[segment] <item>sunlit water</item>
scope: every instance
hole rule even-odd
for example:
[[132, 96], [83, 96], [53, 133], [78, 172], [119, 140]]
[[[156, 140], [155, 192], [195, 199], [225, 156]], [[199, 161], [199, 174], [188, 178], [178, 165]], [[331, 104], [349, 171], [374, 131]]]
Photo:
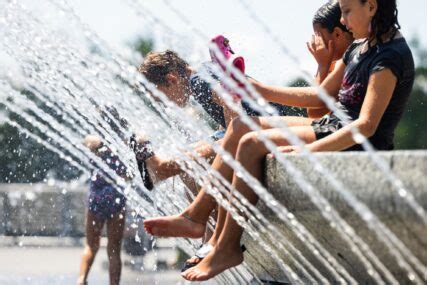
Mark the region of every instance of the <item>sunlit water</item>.
[[[7, 111], [20, 117], [21, 121], [13, 121], [3, 117], [2, 122], [12, 125], [58, 154], [86, 175], [95, 167], [89, 162], [90, 158], [107, 173], [107, 179], [116, 184], [128, 199], [129, 203], [137, 213], [143, 216], [164, 215], [178, 213], [189, 204], [184, 195], [186, 188], [182, 185], [172, 185], [167, 182], [160, 185], [152, 192], [146, 191], [137, 176], [130, 184], [120, 178], [81, 144], [84, 135], [95, 134], [104, 137], [131, 170], [136, 171], [133, 155], [126, 144], [105, 120], [99, 110], [108, 106], [114, 106], [129, 123], [130, 128], [120, 130], [128, 138], [133, 132], [143, 130], [158, 148], [155, 153], [179, 158], [180, 165], [226, 208], [265, 251], [269, 252], [277, 264], [295, 284], [304, 281], [328, 283], [325, 277], [291, 244], [283, 236], [269, 234], [279, 232], [261, 213], [237, 193], [233, 192], [238, 198], [230, 205], [227, 200], [231, 186], [202, 159], [189, 160], [182, 152], [192, 152], [187, 143], [208, 138], [213, 129], [200, 120], [191, 109], [179, 110], [138, 73], [134, 65], [142, 59], [125, 51], [112, 49], [75, 14], [65, 1], [53, 1], [41, 2], [39, 7], [34, 3], [26, 3], [29, 7], [13, 1], [3, 1], [5, 9], [0, 12], [0, 30], [2, 52], [0, 57], [3, 67], [0, 73], [0, 98]], [[318, 192], [315, 187], [306, 182], [301, 172], [278, 152], [275, 145], [266, 138], [262, 138], [268, 148], [295, 178], [301, 187], [322, 210], [322, 215], [339, 227], [344, 240], [350, 245], [378, 284], [398, 283], [393, 276], [375, 256], [369, 247]], [[213, 144], [214, 148], [245, 182], [253, 186], [254, 190], [288, 227], [292, 229], [313, 252], [319, 252], [317, 256], [334, 277], [344, 283], [357, 283], [344, 268], [288, 210], [282, 205], [236, 161], [218, 145]], [[315, 160], [308, 152], [304, 154], [309, 156], [319, 172], [327, 176], [338, 193], [354, 208], [381, 239], [413, 281], [422, 283], [422, 273], [425, 267], [370, 210], [347, 191], [344, 186]], [[178, 41], [170, 27], [163, 24], [159, 18], [142, 9], [139, 1], [127, 1], [137, 12], [148, 16], [158, 27], [158, 31], [167, 35], [164, 42], [172, 46]], [[400, 181], [387, 168], [381, 168], [398, 189], [401, 196], [421, 218], [425, 218], [423, 210], [411, 197]], [[253, 98], [252, 105], [263, 114], [270, 115], [274, 113], [250, 86], [245, 86]], [[239, 109], [221, 87], [217, 85], [217, 90], [234, 110], [239, 112], [244, 122], [254, 130], [259, 128]], [[179, 240], [179, 245], [190, 255], [199, 242]], [[218, 70], [218, 76], [236, 92], [246, 93], [237, 87], [233, 81]], [[300, 145], [302, 141], [288, 132], [286, 126], [280, 125], [285, 135], [295, 144]], [[135, 188], [140, 188], [153, 202], [142, 199]], [[208, 40], [207, 36], [193, 27], [199, 40]], [[237, 275], [229, 272], [221, 277], [232, 281]], [[289, 267], [287, 260], [292, 260], [299, 271]], [[164, 5], [179, 13], [167, 0]], [[248, 275], [248, 267], [242, 266], [239, 270]], [[203, 54], [198, 50], [192, 50], [192, 55]], [[251, 217], [249, 224], [241, 213]], [[160, 98], [160, 102], [154, 100], [150, 93]], [[107, 113], [110, 121], [118, 120]], [[286, 253], [286, 259], [281, 258], [279, 253]], [[380, 168], [383, 164], [373, 156]], [[190, 26], [191, 20], [182, 17]], [[362, 137], [361, 142], [370, 147]], [[38, 12], [44, 8], [44, 15]], [[44, 282], [51, 282], [47, 276]], [[60, 25], [66, 20], [67, 26]]]

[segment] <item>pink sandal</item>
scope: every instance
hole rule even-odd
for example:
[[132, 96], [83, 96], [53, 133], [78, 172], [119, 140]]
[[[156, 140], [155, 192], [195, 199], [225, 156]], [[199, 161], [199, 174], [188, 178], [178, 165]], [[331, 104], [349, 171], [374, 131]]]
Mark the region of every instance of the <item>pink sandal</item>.
[[[229, 43], [229, 40], [222, 35], [218, 35], [210, 41], [215, 44], [223, 55], [227, 61], [231, 61], [233, 66], [239, 70], [243, 74], [245, 74], [245, 62], [243, 56], [236, 56]], [[215, 51], [210, 47], [210, 54], [212, 62], [217, 64], [226, 72], [226, 67], [216, 55]], [[231, 92], [236, 102], [241, 99], [241, 95], [234, 92]], [[243, 83], [236, 79], [234, 75], [231, 75], [232, 79], [238, 83], [239, 87], [244, 87]], [[224, 85], [223, 86], [226, 90], [230, 91], [229, 88]]]

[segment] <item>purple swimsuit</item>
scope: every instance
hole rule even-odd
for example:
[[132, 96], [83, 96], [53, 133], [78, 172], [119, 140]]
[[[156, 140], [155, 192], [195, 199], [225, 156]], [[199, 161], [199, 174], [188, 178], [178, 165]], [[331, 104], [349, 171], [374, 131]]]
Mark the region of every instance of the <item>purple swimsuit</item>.
[[[93, 172], [90, 184], [90, 189], [88, 197], [88, 205], [89, 211], [99, 219], [104, 221], [113, 217], [117, 213], [124, 211], [126, 203], [126, 199], [122, 194], [117, 191], [117, 185], [113, 185], [106, 181], [104, 177], [109, 177], [104, 171], [100, 169]], [[101, 152], [99, 156], [104, 162], [109, 167], [113, 170], [120, 176], [124, 176], [127, 170], [123, 163], [119, 159], [116, 155], [111, 152], [107, 147], [102, 147], [99, 152]], [[95, 165], [93, 161], [90, 162]]]

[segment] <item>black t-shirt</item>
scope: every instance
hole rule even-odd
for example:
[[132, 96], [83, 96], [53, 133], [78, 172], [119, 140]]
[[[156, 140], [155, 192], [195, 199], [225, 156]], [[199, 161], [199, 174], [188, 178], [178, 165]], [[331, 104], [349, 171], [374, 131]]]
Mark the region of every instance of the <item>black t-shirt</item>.
[[[383, 44], [379, 44], [370, 48], [366, 53], [360, 54], [366, 41], [356, 41], [350, 46], [344, 55], [343, 60], [346, 66], [345, 73], [341, 89], [339, 92], [339, 101], [352, 120], [356, 120], [359, 116], [367, 90], [370, 76], [376, 72], [386, 69], [391, 70], [397, 79], [397, 84], [389, 104], [374, 135], [369, 140], [377, 150], [390, 150], [394, 148], [393, 140], [394, 136], [394, 132], [402, 116], [413, 86], [415, 74], [414, 62], [411, 51], [404, 38], [398, 38]], [[354, 149], [360, 148], [360, 146], [355, 146]]]
[[[203, 108], [207, 113], [213, 120], [224, 128], [226, 128], [225, 116], [224, 115], [224, 110], [222, 106], [213, 101], [213, 95], [212, 90], [210, 84], [203, 79], [203, 76], [211, 76], [215, 80], [219, 80], [210, 70], [208, 65], [206, 64], [202, 66], [202, 70], [194, 74], [190, 78], [190, 86], [193, 93], [194, 98]], [[260, 113], [251, 108], [249, 104], [243, 100], [241, 103], [244, 110], [248, 116], [260, 116]], [[276, 103], [270, 103], [271, 107], [272, 106], [278, 111], [279, 115], [284, 116], [288, 113], [289, 107], [284, 106]]]
[[226, 124], [223, 107], [215, 102], [214, 103], [213, 97], [213, 93], [209, 83], [202, 79], [202, 77], [198, 72], [190, 77], [190, 86], [193, 93], [194, 98], [203, 108], [212, 119], [218, 124], [225, 128], [226, 128]]

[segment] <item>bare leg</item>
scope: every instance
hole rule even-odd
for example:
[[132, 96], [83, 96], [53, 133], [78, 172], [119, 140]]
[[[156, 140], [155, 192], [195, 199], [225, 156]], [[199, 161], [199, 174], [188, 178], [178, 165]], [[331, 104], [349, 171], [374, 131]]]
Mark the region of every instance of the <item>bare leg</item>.
[[[182, 214], [174, 216], [163, 217], [148, 219], [144, 221], [144, 225], [147, 232], [155, 236], [168, 237], [177, 237], [198, 238], [202, 237], [205, 231], [205, 226], [210, 214], [216, 205], [215, 199], [206, 193], [204, 189], [201, 189], [195, 200], [191, 204]], [[228, 151], [229, 151], [233, 156], [237, 147], [241, 135], [236, 135], [237, 129], [243, 133], [247, 132], [247, 129], [243, 129], [241, 125], [234, 123], [229, 128], [225, 136], [223, 143], [223, 148]], [[220, 156], [217, 155], [213, 163], [213, 168], [217, 169], [224, 178], [231, 182], [233, 171], [223, 162]]]
[[87, 284], [87, 279], [89, 272], [94, 260], [100, 244], [100, 239], [103, 226], [104, 222], [99, 220], [89, 211], [87, 211], [86, 218], [86, 244], [81, 258], [79, 279], [78, 277], [77, 285], [83, 285]]
[[[208, 142], [201, 141], [192, 145], [196, 152], [210, 164], [212, 163], [214, 158], [215, 158], [215, 153], [212, 147]], [[198, 192], [200, 189], [200, 187], [196, 182], [191, 176], [184, 172], [181, 172], [180, 175], [181, 180], [194, 195], [197, 196]], [[223, 141], [221, 140], [220, 140], [215, 143], [220, 143]], [[189, 201], [191, 201], [190, 197], [188, 197]]]
[[120, 213], [115, 214], [112, 218], [107, 221], [107, 235], [108, 239], [107, 252], [109, 260], [109, 269], [110, 285], [117, 285], [120, 283], [121, 269], [122, 266], [120, 252], [121, 254], [121, 245], [123, 234], [125, 222], [125, 210]]
[[[260, 125], [264, 129], [271, 129], [272, 120], [280, 121], [285, 123], [289, 126], [293, 126], [297, 127], [302, 126], [308, 126], [312, 123], [312, 119], [297, 117], [270, 117], [266, 118], [262, 117], [260, 118], [254, 118], [256, 123]], [[223, 208], [218, 208], [218, 215], [215, 231], [208, 243], [215, 247], [223, 228], [227, 213]], [[240, 130], [231, 135], [238, 135], [242, 136], [250, 130], [240, 120], [236, 120], [232, 123], [234, 124], [233, 130], [237, 129]], [[230, 151], [233, 155], [236, 152]]]
[[[203, 281], [213, 277], [227, 269], [239, 265], [243, 260], [243, 254], [240, 248], [240, 240], [243, 230], [234, 220], [228, 212], [227, 214], [224, 226], [221, 232], [217, 243], [213, 251], [209, 254], [196, 266], [183, 273], [184, 278], [191, 281]], [[253, 132], [244, 136], [240, 142], [236, 158], [245, 168], [250, 174], [259, 180], [262, 176], [263, 172], [263, 161], [266, 155], [269, 151], [259, 139], [257, 133]], [[258, 201], [258, 197], [248, 184], [234, 175], [232, 183], [236, 190], [244, 196], [250, 203], [254, 204]], [[312, 142], [316, 140], [312, 127], [295, 127], [291, 130], [303, 140], [308, 143]], [[276, 129], [263, 131], [270, 139], [278, 145], [284, 146], [289, 144], [280, 134]]]
[[[213, 197], [206, 193], [204, 189], [201, 189], [198, 195], [191, 205], [180, 215], [175, 216], [147, 219], [144, 223], [146, 229], [150, 234], [159, 236], [198, 238], [202, 237], [205, 225], [211, 212], [215, 208], [216, 203]], [[230, 125], [227, 131], [222, 145], [223, 149], [234, 157], [241, 138], [251, 130], [239, 120], [234, 120]], [[253, 118], [254, 122], [258, 124], [265, 129], [272, 128], [268, 121], [275, 120], [281, 120], [286, 122], [290, 125], [301, 126], [307, 126], [311, 124], [311, 119], [296, 117], [279, 117], [275, 118]], [[231, 181], [233, 176], [233, 170], [222, 160], [221, 156], [217, 155], [212, 165], [226, 180]], [[220, 219], [217, 224], [216, 228], [222, 228], [222, 220]], [[214, 237], [213, 242], [217, 239], [219, 235], [214, 233]], [[220, 213], [218, 217], [222, 217]], [[188, 217], [192, 218], [189, 221]]]

